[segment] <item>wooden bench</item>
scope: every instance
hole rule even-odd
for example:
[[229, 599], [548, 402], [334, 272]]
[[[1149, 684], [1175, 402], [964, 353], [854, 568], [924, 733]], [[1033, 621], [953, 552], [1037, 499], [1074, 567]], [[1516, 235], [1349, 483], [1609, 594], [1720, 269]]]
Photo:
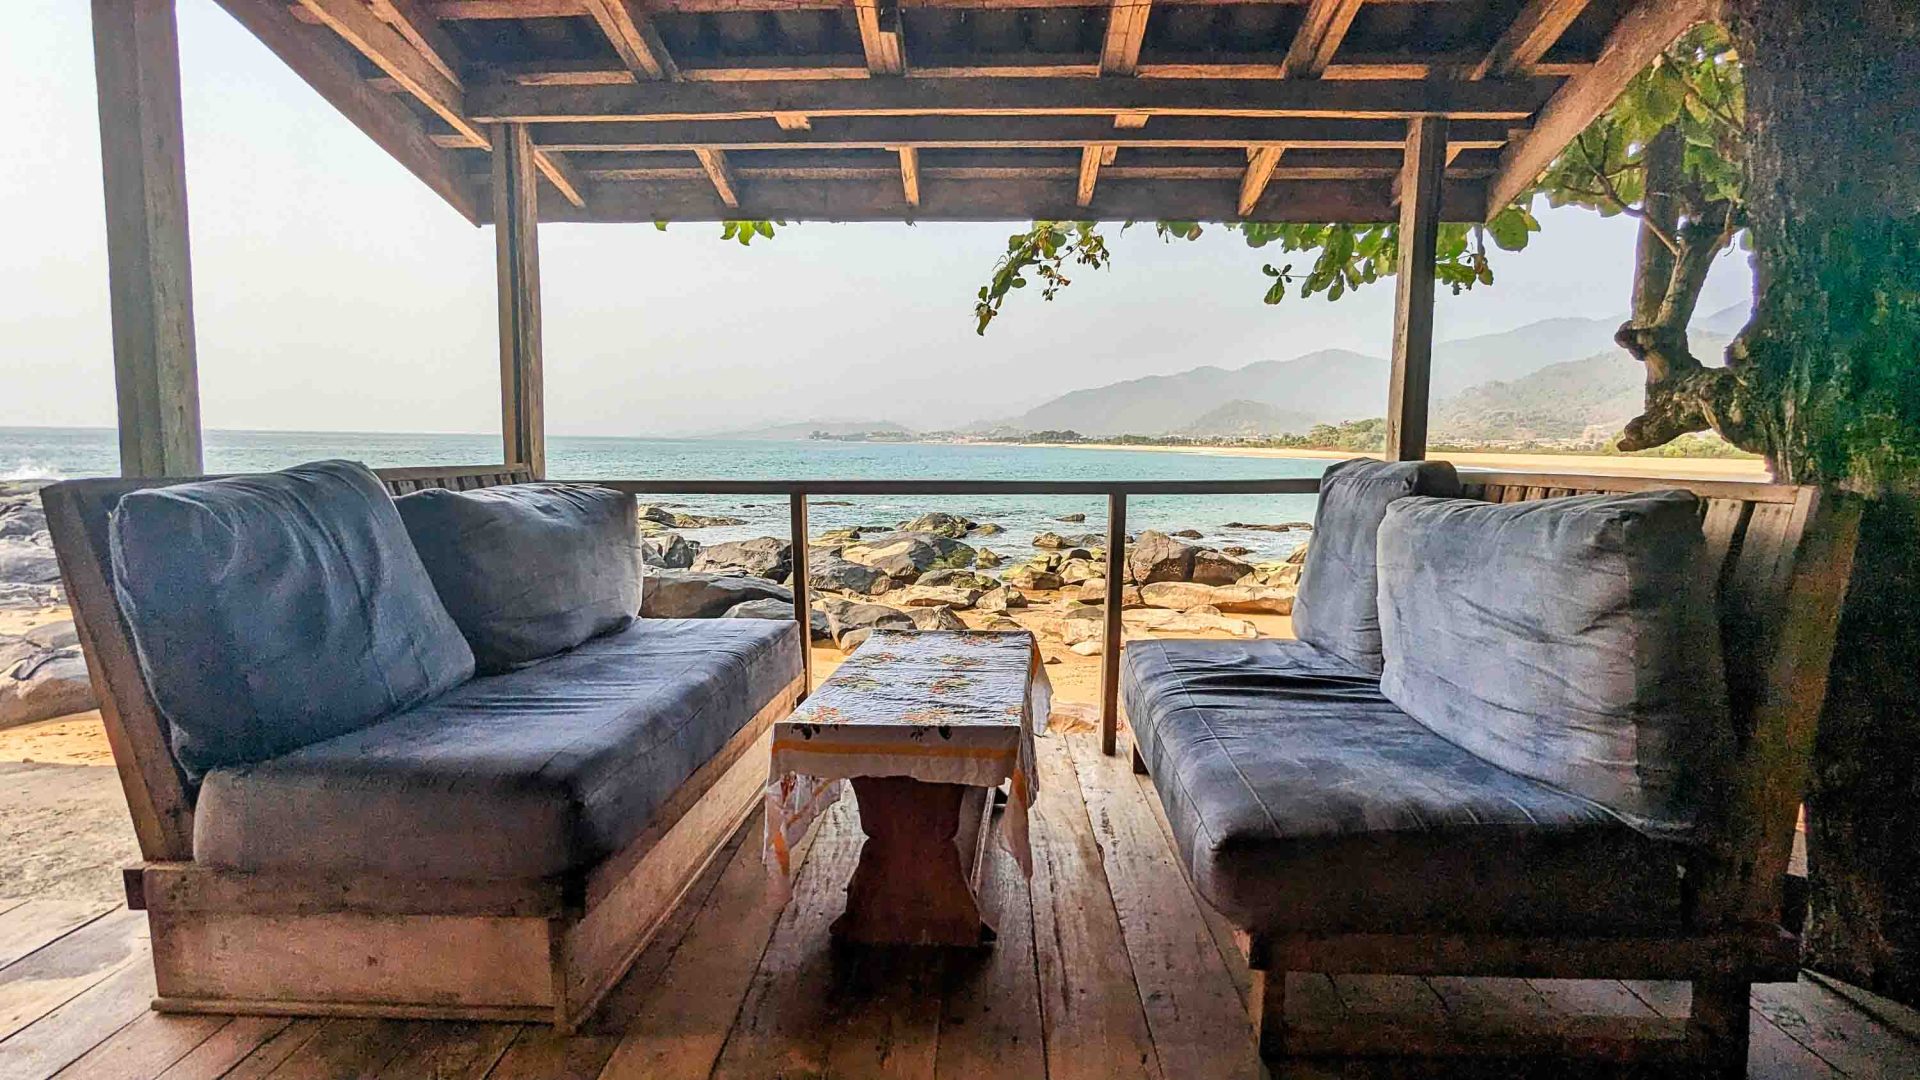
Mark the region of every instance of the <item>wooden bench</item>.
[[[473, 881], [246, 873], [210, 868], [193, 862], [193, 802], [169, 749], [165, 721], [149, 695], [112, 589], [107, 530], [110, 510], [127, 491], [174, 482], [106, 479], [69, 482], [43, 491], [51, 533], [144, 861], [124, 871], [128, 905], [148, 914], [160, 1011], [548, 1021], [573, 1031], [621, 977], [681, 897], [763, 796], [771, 725], [804, 695], [796, 679], [671, 796], [642, 835], [588, 872], [549, 879]], [[530, 480], [525, 467], [491, 466], [385, 469], [378, 473], [393, 495], [433, 487], [464, 490]]]
[[1686, 980], [1693, 985], [1693, 1007], [1682, 1038], [1667, 1042], [1694, 1062], [1699, 1075], [1745, 1076], [1750, 985], [1798, 978], [1799, 941], [1781, 927], [1782, 893], [1799, 810], [1809, 779], [1814, 741], [1858, 528], [1857, 505], [1824, 498], [1816, 488], [1764, 483], [1463, 471], [1464, 495], [1491, 502], [1516, 502], [1586, 494], [1681, 488], [1701, 496], [1708, 548], [1720, 567], [1721, 617], [1729, 689], [1740, 743], [1727, 858], [1698, 857], [1688, 868], [1683, 933], [1667, 935], [1579, 938], [1466, 935], [1301, 934], [1256, 930], [1241, 935], [1254, 976], [1253, 1015], [1265, 1057], [1284, 1054], [1284, 974], [1289, 971], [1318, 973]]

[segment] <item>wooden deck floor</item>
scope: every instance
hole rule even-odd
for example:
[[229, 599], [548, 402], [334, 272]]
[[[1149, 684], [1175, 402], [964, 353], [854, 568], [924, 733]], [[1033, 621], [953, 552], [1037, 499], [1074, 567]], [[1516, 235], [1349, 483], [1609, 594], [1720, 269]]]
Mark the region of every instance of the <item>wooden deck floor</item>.
[[[1089, 735], [1042, 739], [1043, 793], [1035, 827], [1036, 872], [1029, 887], [997, 849], [986, 887], [1001, 939], [987, 955], [836, 954], [827, 938], [861, 842], [850, 799], [835, 810], [817, 833], [789, 904], [770, 900], [758, 854], [758, 819], [749, 822], [625, 981], [588, 1035], [565, 1040], [538, 1026], [417, 1022], [160, 1016], [146, 1009], [152, 989], [143, 915], [54, 900], [0, 899], [0, 1080], [43, 1078], [372, 1077], [515, 1080], [555, 1078], [1041, 1078], [1259, 1078], [1242, 1003], [1248, 980], [1225, 927], [1193, 898], [1171, 857], [1157, 803], [1121, 757], [1101, 758]], [[1685, 1014], [1685, 989], [1669, 984], [1293, 976], [1289, 992], [1303, 1029], [1370, 1033], [1382, 1047], [1430, 1044], [1436, 1037], [1475, 1046], [1509, 1025], [1564, 1026], [1573, 1015], [1645, 1017]], [[1755, 990], [1752, 1077], [1920, 1077], [1920, 1026], [1913, 1012], [1811, 979]], [[1490, 1062], [1444, 1068], [1405, 1061], [1292, 1063], [1284, 1077], [1472, 1075], [1571, 1076], [1562, 1064]]]

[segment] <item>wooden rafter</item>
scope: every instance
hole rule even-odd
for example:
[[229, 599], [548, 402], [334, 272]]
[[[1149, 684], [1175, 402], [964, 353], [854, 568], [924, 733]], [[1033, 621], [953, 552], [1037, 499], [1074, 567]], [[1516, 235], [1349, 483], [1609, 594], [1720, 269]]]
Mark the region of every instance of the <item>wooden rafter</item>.
[[873, 75], [900, 75], [906, 72], [904, 41], [899, 22], [899, 5], [897, 0], [855, 0], [855, 14], [868, 69]]
[[1241, 178], [1238, 201], [1238, 214], [1244, 218], [1252, 213], [1273, 177], [1285, 148], [1282, 144], [1253, 147]]
[[476, 85], [469, 89], [465, 103], [473, 119], [488, 122], [548, 122], [745, 118], [792, 111], [813, 117], [857, 115], [955, 115], [975, 118], [1026, 115], [1122, 114], [1234, 117], [1404, 117], [1442, 114], [1454, 119], [1528, 120], [1559, 86], [1559, 80], [1408, 81], [1075, 79], [902, 79], [769, 83], [654, 82], [625, 86], [562, 86]]
[[583, 7], [609, 41], [617, 54], [630, 70], [651, 80], [678, 79], [677, 67], [647, 16], [629, 0], [582, 0]]
[[1528, 187], [1574, 137], [1610, 106], [1629, 82], [1681, 33], [1710, 14], [1713, 0], [1640, 0], [1619, 21], [1591, 70], [1566, 82], [1541, 110], [1531, 130], [1506, 148], [1501, 170], [1489, 188], [1489, 203], [1483, 214], [1488, 217], [1503, 209]]
[[905, 199], [908, 205], [915, 207], [920, 206], [920, 182], [921, 174], [917, 149], [910, 147], [897, 148], [899, 159], [899, 173]]
[[1364, 0], [1311, 0], [1283, 63], [1288, 78], [1319, 78], [1325, 73]]
[[1109, 10], [1102, 52], [1100, 70], [1103, 75], [1133, 75], [1137, 68], [1151, 9], [1151, 0], [1113, 0]]
[[1589, 4], [1590, 0], [1531, 0], [1468, 75], [1474, 79], [1532, 73], [1536, 65], [1562, 36], [1567, 28]]
[[737, 183], [725, 151], [714, 149], [696, 149], [695, 153], [703, 169], [722, 202], [730, 209], [737, 209], [740, 204]]
[[1083, 208], [1090, 206], [1094, 195], [1102, 162], [1104, 147], [1091, 145], [1082, 149], [1076, 184], [1076, 205]]

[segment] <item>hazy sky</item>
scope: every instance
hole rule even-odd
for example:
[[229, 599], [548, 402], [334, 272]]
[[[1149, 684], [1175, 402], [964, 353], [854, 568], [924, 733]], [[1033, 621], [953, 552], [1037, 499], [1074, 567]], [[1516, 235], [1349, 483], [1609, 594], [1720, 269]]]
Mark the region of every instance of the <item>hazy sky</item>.
[[[1075, 387], [1211, 364], [1233, 367], [1332, 346], [1387, 353], [1393, 292], [1387, 283], [1333, 304], [1317, 299], [1262, 306], [1264, 254], [1223, 235], [1169, 247], [1139, 228], [1118, 243], [1115, 269], [1080, 279], [1052, 305], [1021, 295], [983, 339], [973, 334], [972, 297], [1012, 229], [1002, 225], [804, 225], [748, 250], [719, 241], [717, 225], [548, 225], [541, 232], [549, 431], [558, 434], [663, 435], [781, 420], [888, 419], [916, 426], [945, 426], [1006, 415]], [[179, 0], [191, 227], [203, 419], [208, 428], [494, 432], [499, 424], [492, 230], [472, 228], [319, 98], [210, 0]], [[8, 103], [10, 151], [0, 155], [0, 425], [110, 425], [114, 420], [102, 199], [88, 5], [70, 0], [12, 0], [0, 50], [0, 99]], [[1556, 315], [1615, 316], [1625, 311], [1634, 230], [1630, 221], [1565, 210], [1542, 212], [1544, 230], [1527, 253], [1498, 256], [1495, 287], [1439, 299], [1438, 337], [1469, 337]], [[1722, 258], [1699, 310], [1707, 314], [1751, 295], [1743, 259]]]

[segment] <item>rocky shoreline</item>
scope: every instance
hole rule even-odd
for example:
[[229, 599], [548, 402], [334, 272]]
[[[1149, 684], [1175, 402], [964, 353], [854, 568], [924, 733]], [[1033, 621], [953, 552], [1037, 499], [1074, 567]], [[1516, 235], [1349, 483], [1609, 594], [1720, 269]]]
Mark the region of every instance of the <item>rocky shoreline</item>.
[[68, 615], [57, 563], [37, 491], [53, 481], [0, 481], [0, 729], [96, 708], [73, 622]]

